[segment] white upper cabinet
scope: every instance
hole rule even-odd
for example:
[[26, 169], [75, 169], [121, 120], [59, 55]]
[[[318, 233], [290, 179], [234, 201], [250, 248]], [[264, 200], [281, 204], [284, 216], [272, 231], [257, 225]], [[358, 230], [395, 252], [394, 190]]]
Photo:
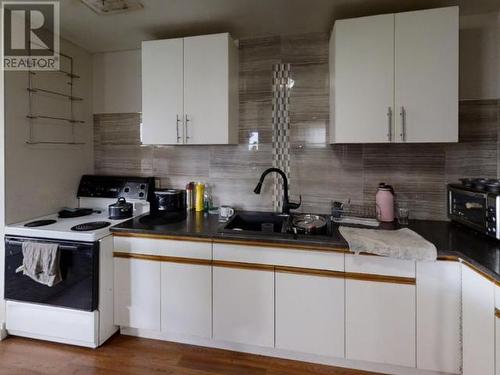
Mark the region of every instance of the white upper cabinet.
[[186, 137], [185, 142], [189, 144], [218, 144], [237, 143], [238, 101], [238, 51], [228, 33], [184, 38], [184, 105]]
[[170, 144], [183, 143], [183, 127], [182, 123], [183, 113], [183, 39], [173, 39], [145, 42], [142, 45], [142, 107], [143, 111], [142, 144]]
[[394, 87], [394, 16], [392, 14], [337, 21], [334, 27], [334, 33], [330, 41], [330, 53], [335, 50], [335, 58], [330, 58], [331, 70], [330, 86], [332, 90], [330, 98], [331, 102], [332, 125], [330, 135], [332, 143], [355, 143], [388, 142], [392, 132], [393, 124], [393, 117], [390, 113], [393, 109]]
[[143, 110], [142, 143], [147, 144], [230, 144], [238, 142], [238, 50], [228, 33], [185, 38], [143, 42], [142, 47], [142, 106]]
[[330, 74], [331, 106], [330, 143], [430, 142], [458, 142], [458, 6], [435, 9], [342, 20], [335, 23], [330, 43]]
[[397, 115], [396, 128], [396, 142], [458, 142], [458, 7], [449, 7], [422, 11], [400, 13], [395, 15], [395, 111]]

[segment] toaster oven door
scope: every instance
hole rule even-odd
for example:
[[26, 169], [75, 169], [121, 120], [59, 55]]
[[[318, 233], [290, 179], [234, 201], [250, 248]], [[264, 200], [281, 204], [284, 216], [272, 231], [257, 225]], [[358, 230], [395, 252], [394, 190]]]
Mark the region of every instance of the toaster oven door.
[[486, 231], [487, 227], [487, 214], [488, 210], [487, 203], [487, 194], [471, 192], [469, 191], [454, 189], [449, 189], [449, 215], [451, 219], [461, 222], [480, 231]]

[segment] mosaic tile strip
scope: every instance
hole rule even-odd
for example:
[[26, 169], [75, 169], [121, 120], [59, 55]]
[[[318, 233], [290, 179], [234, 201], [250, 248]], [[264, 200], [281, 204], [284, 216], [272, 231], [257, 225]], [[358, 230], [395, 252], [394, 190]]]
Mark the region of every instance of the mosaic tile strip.
[[[293, 81], [291, 78], [290, 64], [273, 64], [272, 99], [272, 146], [273, 166], [284, 171], [289, 179], [290, 174], [290, 119], [289, 115], [290, 97], [290, 91]], [[274, 179], [274, 183], [272, 196], [273, 208], [275, 212], [282, 212], [283, 183], [282, 178], [275, 174]]]

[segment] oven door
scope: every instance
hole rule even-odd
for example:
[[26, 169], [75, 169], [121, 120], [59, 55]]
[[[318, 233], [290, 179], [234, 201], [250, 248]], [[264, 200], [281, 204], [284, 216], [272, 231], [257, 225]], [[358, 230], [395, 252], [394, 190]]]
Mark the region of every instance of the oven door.
[[[49, 305], [89, 311], [94, 311], [98, 307], [99, 253], [99, 243], [77, 242], [69, 241], [5, 236], [5, 279], [4, 294], [6, 300], [11, 300]], [[23, 264], [22, 243], [26, 241], [49, 243], [55, 243], [59, 244], [60, 260], [60, 266], [62, 281], [51, 287], [36, 282], [21, 272], [16, 273], [16, 269]]]
[[487, 232], [487, 214], [488, 210], [487, 205], [487, 193], [478, 193], [459, 189], [449, 188], [449, 215], [450, 219], [460, 222], [482, 232]]

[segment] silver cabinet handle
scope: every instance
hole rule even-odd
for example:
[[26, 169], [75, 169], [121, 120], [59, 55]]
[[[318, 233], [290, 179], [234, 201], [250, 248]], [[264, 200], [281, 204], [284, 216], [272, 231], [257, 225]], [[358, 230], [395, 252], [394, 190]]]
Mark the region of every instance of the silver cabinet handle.
[[403, 107], [402, 105], [400, 114], [401, 118], [401, 134], [400, 132], [401, 141], [406, 142], [406, 111], [404, 105]]
[[179, 142], [182, 138], [179, 134], [179, 124], [182, 120], [180, 119], [178, 113], [176, 116], [176, 133], [177, 143], [179, 143]]
[[387, 135], [389, 143], [390, 142], [392, 142], [392, 108], [390, 107], [388, 107], [387, 118], [388, 116], [388, 131]]
[[188, 135], [188, 126], [191, 121], [188, 117], [187, 113], [186, 115], [185, 113], [185, 143], [188, 143], [188, 140], [192, 138]]

